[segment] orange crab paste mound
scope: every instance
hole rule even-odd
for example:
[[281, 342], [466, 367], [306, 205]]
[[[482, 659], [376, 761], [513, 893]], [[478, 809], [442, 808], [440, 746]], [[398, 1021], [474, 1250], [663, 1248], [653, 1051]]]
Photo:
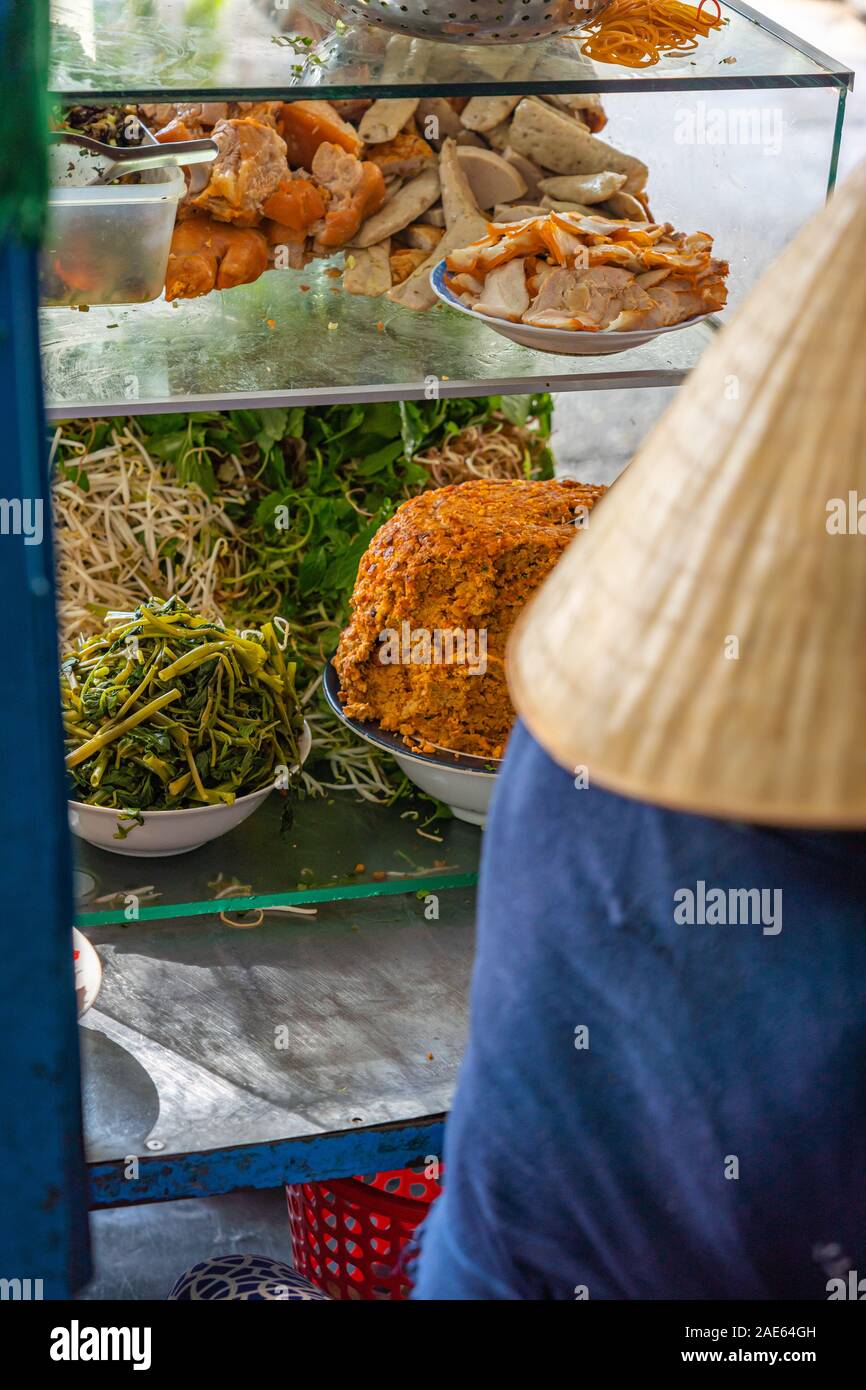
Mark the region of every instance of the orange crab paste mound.
[[404, 503], [375, 535], [359, 566], [348, 623], [333, 661], [340, 680], [340, 697], [347, 715], [401, 735], [408, 745], [428, 752], [443, 749], [484, 757], [500, 757], [515, 717], [507, 689], [504, 666], [506, 641], [521, 609], [547, 576], [606, 488], [569, 480], [527, 481], [473, 480], [422, 493]]

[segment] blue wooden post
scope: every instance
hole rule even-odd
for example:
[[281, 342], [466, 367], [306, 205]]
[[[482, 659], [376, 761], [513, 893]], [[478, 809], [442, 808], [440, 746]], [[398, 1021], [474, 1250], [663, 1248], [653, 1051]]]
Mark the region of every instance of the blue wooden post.
[[36, 252], [9, 241], [0, 246], [0, 418], [4, 427], [0, 452], [0, 769], [0, 1183], [0, 1280], [41, 1280], [44, 1298], [65, 1297], [86, 1279], [89, 1269], [81, 1130], [79, 1062], [71, 936], [73, 912], [69, 834], [67, 826], [57, 674], [57, 640], [46, 443], [38, 352]]

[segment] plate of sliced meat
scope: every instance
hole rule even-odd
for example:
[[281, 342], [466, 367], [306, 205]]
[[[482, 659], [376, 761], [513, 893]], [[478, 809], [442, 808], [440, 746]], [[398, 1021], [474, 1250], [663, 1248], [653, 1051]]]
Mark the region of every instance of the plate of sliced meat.
[[458, 311], [475, 316], [508, 339], [540, 351], [571, 355], [602, 355], [622, 352], [677, 329], [702, 321], [725, 307], [728, 264], [712, 258], [713, 239], [703, 232], [691, 235], [675, 232], [672, 225], [604, 219], [589, 213], [553, 211], [504, 224], [488, 224], [487, 235], [446, 255], [431, 272], [431, 286], [440, 300]]

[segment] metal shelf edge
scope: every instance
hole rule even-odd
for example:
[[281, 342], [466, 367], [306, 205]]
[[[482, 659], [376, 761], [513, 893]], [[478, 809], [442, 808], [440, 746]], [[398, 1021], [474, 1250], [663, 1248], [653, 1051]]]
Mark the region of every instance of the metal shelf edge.
[[[45, 414], [48, 421], [212, 410], [259, 409], [286, 406], [309, 406], [424, 399], [426, 388], [422, 382], [416, 385], [333, 388], [246, 393], [238, 392], [215, 396], [201, 395], [143, 401], [120, 400], [70, 406], [47, 405]], [[672, 387], [683, 384], [689, 373], [683, 370], [642, 372], [638, 371], [608, 372], [595, 376], [569, 375], [448, 381], [439, 383], [439, 396], [446, 398], [455, 398], [507, 394], [526, 395], [541, 392]]]
[[137, 1205], [190, 1197], [214, 1196], [247, 1189], [261, 1189], [402, 1168], [433, 1155], [441, 1156], [445, 1116], [440, 1114], [398, 1123], [195, 1153], [138, 1159], [137, 1177], [126, 1177], [127, 1160], [89, 1164], [90, 1209]]

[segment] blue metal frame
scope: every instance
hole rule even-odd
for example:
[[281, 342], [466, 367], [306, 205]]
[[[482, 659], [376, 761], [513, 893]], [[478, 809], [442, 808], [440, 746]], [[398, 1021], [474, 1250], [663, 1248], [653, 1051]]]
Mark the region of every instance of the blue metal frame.
[[[443, 1150], [444, 1117], [188, 1154], [140, 1158], [134, 1178], [124, 1162], [95, 1163], [86, 1175], [82, 1151], [79, 1059], [71, 953], [72, 893], [60, 716], [55, 684], [57, 642], [47, 460], [38, 345], [36, 253], [12, 241], [0, 246], [0, 405], [6, 434], [0, 460], [0, 499], [41, 501], [44, 533], [41, 544], [26, 545], [22, 535], [0, 534], [0, 591], [4, 600], [4, 650], [0, 668], [0, 728], [3, 732], [3, 799], [0, 812], [0, 917], [5, 935], [0, 978], [0, 1193], [0, 1278], [41, 1279], [45, 1296], [58, 1299], [73, 1293], [89, 1276], [86, 1204], [99, 1208], [221, 1193], [398, 1168]], [[816, 76], [813, 85], [839, 85], [839, 130], [852, 75], [845, 69], [836, 76]], [[704, 80], [642, 83], [642, 90], [705, 88]], [[285, 901], [313, 901], [315, 893], [281, 895]], [[752, 87], [782, 86], [776, 79], [752, 79]], [[720, 75], [719, 86], [738, 86], [737, 78]], [[158, 918], [176, 909], [156, 909], [141, 914]], [[8, 11], [10, 0], [0, 0], [0, 18]], [[764, 26], [788, 39], [786, 33], [763, 20]], [[92, 923], [111, 914], [87, 914]], [[494, 83], [476, 90], [499, 91]], [[747, 5], [734, 6], [751, 18]]]
[[84, 1282], [89, 1272], [81, 1124], [79, 1060], [71, 933], [73, 901], [59, 700], [56, 695], [57, 641], [46, 444], [37, 332], [36, 251], [13, 242], [0, 246], [0, 414], [4, 428], [4, 446], [0, 456], [0, 498], [42, 502], [42, 544], [26, 544], [22, 534], [0, 534], [0, 593], [3, 599], [3, 655], [0, 664], [0, 724], [3, 752], [3, 797], [0, 803], [0, 919], [2, 923], [0, 1065], [0, 1277], [42, 1279], [45, 1297], [66, 1297]]
[[444, 1134], [444, 1116], [438, 1115], [416, 1121], [189, 1154], [138, 1159], [137, 1175], [129, 1175], [129, 1165], [123, 1161], [93, 1164], [90, 1168], [90, 1205], [95, 1209], [191, 1197], [213, 1196], [244, 1189], [261, 1189], [337, 1177], [396, 1170], [434, 1155], [441, 1158]]

